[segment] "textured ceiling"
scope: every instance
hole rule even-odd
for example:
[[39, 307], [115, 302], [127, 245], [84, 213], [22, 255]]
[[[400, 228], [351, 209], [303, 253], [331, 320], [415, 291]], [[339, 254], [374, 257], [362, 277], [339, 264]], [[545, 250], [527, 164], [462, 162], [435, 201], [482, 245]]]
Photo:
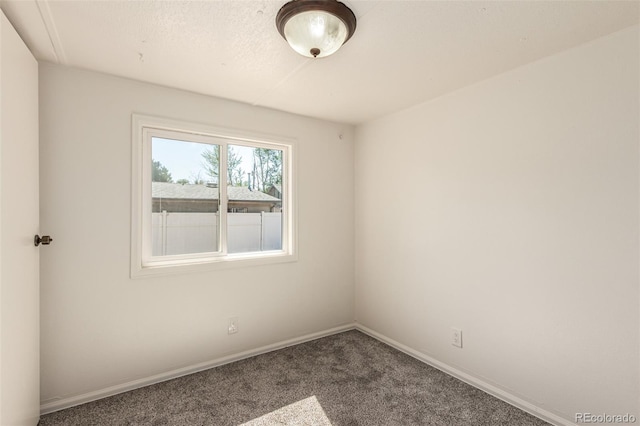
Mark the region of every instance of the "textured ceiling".
[[106, 1], [0, 0], [0, 6], [38, 60], [88, 69], [333, 121], [359, 123], [403, 109], [497, 74], [638, 23], [640, 16], [638, 1], [364, 1], [344, 1], [358, 17], [358, 27], [353, 38], [334, 55], [323, 59], [307, 59], [291, 50], [275, 28], [275, 14], [286, 1], [258, 0], [195, 1]]

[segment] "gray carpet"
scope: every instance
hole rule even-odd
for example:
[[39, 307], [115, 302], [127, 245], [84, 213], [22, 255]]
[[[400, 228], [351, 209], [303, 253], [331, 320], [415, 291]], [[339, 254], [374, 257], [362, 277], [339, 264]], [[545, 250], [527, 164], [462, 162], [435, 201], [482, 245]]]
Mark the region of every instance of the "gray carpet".
[[218, 426], [309, 425], [356, 426], [389, 425], [547, 425], [543, 421], [437, 370], [358, 331], [350, 331], [269, 353], [43, 416], [40, 426], [66, 425], [214, 425]]

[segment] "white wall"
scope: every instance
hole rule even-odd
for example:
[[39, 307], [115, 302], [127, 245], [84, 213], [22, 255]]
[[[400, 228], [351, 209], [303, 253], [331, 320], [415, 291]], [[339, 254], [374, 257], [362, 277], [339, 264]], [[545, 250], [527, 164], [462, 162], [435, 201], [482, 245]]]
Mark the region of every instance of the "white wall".
[[[54, 236], [55, 244], [42, 255], [42, 404], [55, 404], [56, 398], [70, 398], [172, 370], [351, 323], [354, 315], [353, 261], [353, 128], [270, 110], [75, 69], [43, 64], [40, 69], [41, 199], [41, 226]], [[134, 112], [297, 139], [299, 261], [290, 263], [203, 273], [131, 280], [129, 276], [130, 216], [131, 116]], [[227, 335], [227, 318], [239, 317], [239, 334]], [[320, 222], [327, 226], [310, 226]]]
[[[384, 336], [555, 415], [573, 421], [577, 412], [639, 415], [639, 149], [639, 34], [636, 26], [501, 75], [418, 106], [357, 127], [355, 152], [356, 250], [356, 321]], [[450, 326], [463, 328], [463, 350], [450, 344]]]

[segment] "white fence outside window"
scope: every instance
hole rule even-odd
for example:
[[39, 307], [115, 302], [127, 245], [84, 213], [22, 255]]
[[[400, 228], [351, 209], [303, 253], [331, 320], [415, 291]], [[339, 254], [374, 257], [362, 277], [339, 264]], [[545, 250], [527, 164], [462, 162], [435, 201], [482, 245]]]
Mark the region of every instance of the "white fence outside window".
[[[173, 213], [163, 212], [161, 213], [152, 213], [152, 255], [157, 256], [196, 253], [213, 252], [217, 251], [219, 213]], [[282, 213], [261, 212], [263, 213], [227, 213], [227, 246], [228, 253], [237, 253], [276, 250], [282, 249]]]

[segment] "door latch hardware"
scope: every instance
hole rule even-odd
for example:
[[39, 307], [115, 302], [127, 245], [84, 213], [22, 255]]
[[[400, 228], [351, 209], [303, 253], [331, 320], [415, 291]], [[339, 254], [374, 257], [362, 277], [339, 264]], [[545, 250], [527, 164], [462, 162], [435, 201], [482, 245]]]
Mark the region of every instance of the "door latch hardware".
[[36, 234], [34, 237], [34, 244], [37, 248], [40, 244], [45, 245], [49, 245], [53, 240], [50, 236], [46, 235], [41, 237], [40, 236]]

